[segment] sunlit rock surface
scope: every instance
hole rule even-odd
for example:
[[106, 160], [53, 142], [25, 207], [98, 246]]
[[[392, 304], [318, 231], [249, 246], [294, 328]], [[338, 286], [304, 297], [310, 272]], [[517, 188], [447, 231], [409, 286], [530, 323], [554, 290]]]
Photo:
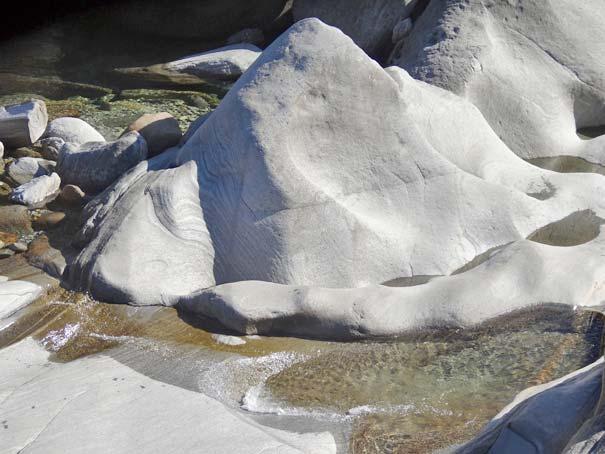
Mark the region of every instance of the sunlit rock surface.
[[576, 131], [605, 124], [605, 8], [600, 0], [592, 0], [570, 3], [564, 0], [544, 1], [510, 1], [486, 2], [478, 0], [432, 1], [415, 25], [413, 30], [392, 62], [404, 68], [414, 77], [457, 93], [473, 102], [481, 111], [495, 131], [512, 150], [523, 158], [539, 158], [559, 156], [575, 156], [600, 165], [605, 163], [605, 136], [586, 140], [579, 137]]
[[[97, 298], [118, 302], [173, 305], [215, 285], [246, 280], [257, 280], [297, 286], [360, 287], [402, 279], [413, 283], [427, 276], [447, 275], [480, 262], [484, 253], [557, 226], [557, 222], [579, 211], [604, 219], [602, 176], [559, 175], [524, 163], [502, 143], [475, 107], [453, 94], [411, 79], [401, 68], [383, 69], [341, 32], [314, 19], [299, 22], [272, 44], [233, 88], [215, 112], [206, 119], [186, 143], [136, 167], [87, 207], [79, 243], [86, 246], [67, 272], [68, 284], [91, 291]], [[473, 300], [462, 291], [459, 304], [426, 311], [421, 304], [399, 314], [405, 321], [384, 318], [368, 301], [368, 319], [376, 320], [371, 333], [385, 333], [425, 322], [429, 315], [445, 320], [469, 311]], [[508, 306], [488, 306], [485, 316], [535, 301], [522, 295]], [[598, 236], [561, 228], [557, 238], [580, 235], [579, 244]], [[368, 296], [373, 290], [349, 290], [349, 303]], [[541, 282], [529, 282], [526, 292], [542, 292]], [[530, 258], [521, 258], [522, 266], [514, 272], [527, 274]], [[589, 286], [599, 282], [598, 268], [590, 278]], [[261, 302], [250, 299], [246, 303], [251, 311]], [[572, 295], [566, 302], [575, 304], [577, 297]], [[504, 278], [512, 287], [516, 279]]]
[[178, 450], [182, 452], [233, 453], [297, 453], [320, 454], [337, 452], [334, 439], [329, 433], [293, 433], [262, 426], [243, 415], [202, 394], [152, 379], [124, 365], [108, 356], [98, 355], [67, 363], [49, 362], [48, 353], [32, 339], [28, 338], [0, 351], [0, 412], [3, 421], [2, 446], [7, 452], [37, 453], [68, 452], [106, 453], [108, 449], [113, 453], [163, 453]]

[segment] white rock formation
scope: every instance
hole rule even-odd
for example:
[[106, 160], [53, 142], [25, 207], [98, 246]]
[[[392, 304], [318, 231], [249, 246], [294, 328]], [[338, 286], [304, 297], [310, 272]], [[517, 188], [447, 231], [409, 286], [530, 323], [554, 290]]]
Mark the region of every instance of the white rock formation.
[[494, 130], [513, 151], [523, 158], [541, 158], [563, 156], [578, 157], [592, 163], [605, 164], [605, 136], [584, 140], [576, 134], [577, 129], [605, 125], [605, 9], [601, 0], [591, 0], [570, 3], [564, 0], [542, 1], [538, 0], [497, 2], [449, 0], [430, 3], [417, 22], [393, 63], [402, 66], [414, 77], [447, 89], [467, 98], [479, 108]]
[[24, 184], [39, 176], [51, 174], [55, 168], [56, 162], [40, 158], [24, 157], [16, 160], [10, 164], [7, 170], [8, 175], [18, 184]]
[[0, 412], [6, 425], [0, 438], [0, 452], [52, 453], [67, 452], [106, 453], [126, 453], [157, 454], [169, 452], [190, 452], [248, 454], [274, 453], [295, 454], [328, 454], [337, 452], [334, 437], [329, 433], [293, 433], [260, 425], [244, 414], [228, 408], [203, 394], [154, 380], [105, 355], [95, 355], [67, 363], [49, 362], [47, 353], [31, 337], [0, 351]]
[[209, 51], [185, 57], [181, 59], [163, 64], [164, 69], [174, 72], [193, 75], [202, 79], [235, 80], [243, 74], [254, 62], [262, 52], [258, 47], [252, 44], [244, 43], [230, 45]]
[[416, 4], [418, 0], [332, 0], [328, 2], [320, 0], [293, 0], [293, 14], [295, 21], [307, 18], [315, 17], [330, 25], [337, 27], [354, 40], [356, 44], [373, 57], [379, 56], [390, 44], [392, 30], [399, 21], [408, 17]]
[[53, 173], [50, 175], [44, 175], [37, 177], [26, 183], [14, 189], [10, 196], [11, 200], [17, 203], [25, 205], [31, 208], [40, 208], [56, 198], [60, 192], [61, 179], [57, 173]]
[[[474, 439], [462, 446], [457, 447], [455, 453], [468, 454], [482, 452], [498, 453], [503, 452], [511, 453], [600, 452], [599, 450], [579, 449], [579, 443], [593, 444], [583, 436], [581, 426], [594, 415], [599, 406], [602, 390], [604, 367], [603, 358], [582, 369], [549, 383], [524, 390], [485, 427]], [[576, 449], [567, 450], [568, 442], [573, 439]]]
[[59, 138], [66, 142], [76, 145], [80, 145], [89, 142], [104, 142], [105, 140], [103, 136], [93, 127], [85, 121], [78, 118], [68, 117], [62, 117], [54, 120], [49, 123], [47, 128], [43, 135], [43, 139], [55, 138]]
[[0, 140], [0, 159], [3, 158], [4, 154], [4, 145]]
[[48, 122], [48, 116], [45, 104], [42, 100], [33, 100], [26, 103], [10, 106], [0, 107], [0, 140], [8, 147], [15, 148], [32, 145], [43, 134]]
[[41, 287], [33, 283], [22, 281], [18, 281], [14, 280], [10, 281], [0, 280], [0, 320], [6, 319], [25, 307], [42, 294], [43, 290]]
[[87, 142], [78, 146], [68, 141], [61, 149], [57, 163], [57, 171], [65, 184], [73, 184], [78, 186], [86, 192], [95, 193], [102, 191], [120, 177], [128, 170], [143, 160], [147, 158], [147, 145], [143, 136], [136, 131], [132, 131], [125, 134], [117, 140], [112, 142]]
[[[217, 284], [254, 280], [299, 286], [360, 287], [404, 278], [412, 281], [427, 276], [448, 275], [492, 249], [524, 239], [542, 227], [580, 210], [590, 210], [605, 219], [604, 179], [598, 175], [563, 175], [541, 170], [522, 161], [503, 144], [472, 105], [450, 93], [412, 79], [400, 69], [383, 70], [341, 32], [314, 19], [299, 22], [274, 42], [239, 80], [214, 113], [209, 116], [186, 143], [136, 167], [86, 208], [87, 221], [78, 239], [86, 246], [70, 269], [69, 283], [88, 290], [100, 299], [139, 304], [174, 304]], [[401, 320], [382, 320], [377, 312], [374, 332], [399, 330], [407, 324]], [[464, 302], [439, 307], [445, 319], [459, 312], [467, 318]], [[350, 290], [349, 303], [358, 294], [366, 297], [376, 290]], [[521, 297], [511, 304], [531, 304]], [[248, 299], [250, 308], [259, 303]], [[588, 273], [590, 280], [600, 276]]]
[[[243, 334], [285, 333], [311, 337], [343, 339], [396, 336], [415, 329], [429, 327], [439, 324], [457, 327], [469, 326], [511, 311], [546, 302], [582, 306], [598, 305], [605, 297], [605, 268], [600, 258], [605, 251], [605, 234], [593, 241], [576, 247], [556, 247], [525, 240], [513, 243], [493, 253], [485, 262], [470, 270], [452, 276], [436, 277], [425, 284], [399, 288], [378, 285], [355, 289], [338, 289], [288, 286], [264, 282], [240, 282], [221, 285], [183, 299], [181, 303], [183, 309], [217, 319], [224, 325]], [[567, 279], [573, 273], [574, 279]]]

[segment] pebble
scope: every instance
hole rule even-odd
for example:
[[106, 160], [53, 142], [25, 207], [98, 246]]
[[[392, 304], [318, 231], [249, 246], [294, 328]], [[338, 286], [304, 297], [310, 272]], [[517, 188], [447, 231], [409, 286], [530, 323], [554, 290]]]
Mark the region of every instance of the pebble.
[[65, 213], [59, 212], [46, 211], [34, 220], [33, 225], [36, 230], [43, 230], [56, 228], [65, 218]]
[[8, 258], [14, 255], [15, 253], [15, 252], [7, 248], [3, 248], [5, 249], [0, 249], [0, 259]]
[[28, 248], [27, 244], [23, 242], [16, 242], [8, 246], [8, 250], [9, 249], [17, 253], [20, 253], [27, 252]]
[[59, 201], [68, 205], [78, 205], [82, 204], [85, 198], [85, 194], [83, 190], [75, 185], [69, 184], [64, 186], [59, 196]]

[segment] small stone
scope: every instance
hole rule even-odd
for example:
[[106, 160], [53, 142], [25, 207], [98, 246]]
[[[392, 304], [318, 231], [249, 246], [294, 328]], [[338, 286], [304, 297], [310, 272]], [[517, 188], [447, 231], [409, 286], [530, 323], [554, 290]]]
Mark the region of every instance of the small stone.
[[14, 189], [10, 197], [11, 201], [21, 204], [26, 205], [31, 208], [38, 208], [42, 207], [57, 197], [60, 191], [61, 178], [56, 173], [52, 173], [50, 176], [46, 175], [40, 176]]
[[52, 173], [56, 165], [54, 161], [47, 160], [39, 158], [25, 157], [15, 160], [8, 168], [8, 174], [17, 184], [21, 185], [26, 183], [37, 177], [44, 175], [48, 175]]
[[65, 142], [62, 138], [58, 137], [51, 137], [49, 138], [41, 139], [38, 143], [40, 144], [42, 152], [41, 153], [44, 158], [56, 161], [58, 158], [59, 153]]
[[29, 147], [21, 147], [19, 148], [13, 149], [7, 152], [7, 156], [8, 155], [13, 158], [18, 159], [26, 157], [31, 158], [42, 158], [42, 155], [37, 151]]
[[125, 133], [132, 131], [137, 131], [145, 138], [148, 148], [148, 157], [152, 157], [159, 154], [165, 150], [178, 144], [182, 136], [178, 121], [170, 114], [166, 112], [151, 114], [145, 114], [129, 125]]
[[0, 138], [6, 147], [15, 148], [29, 146], [39, 139], [46, 129], [48, 118], [46, 106], [44, 102], [40, 100], [33, 100], [22, 104], [0, 107]]
[[59, 201], [65, 204], [70, 205], [80, 205], [84, 202], [85, 198], [85, 193], [76, 185], [69, 184], [64, 186], [59, 196]]
[[15, 233], [9, 232], [0, 231], [0, 244], [2, 244], [2, 248], [10, 245], [18, 241], [18, 237]]
[[2, 259], [10, 257], [14, 255], [15, 253], [15, 252], [7, 248], [3, 248], [5, 249], [0, 249], [0, 259]]
[[36, 230], [46, 230], [56, 228], [65, 218], [65, 213], [61, 212], [56, 212], [48, 211], [43, 213], [38, 217], [34, 220], [33, 225]]
[[10, 186], [7, 183], [3, 182], [0, 181], [0, 198], [5, 198], [10, 195], [10, 194], [12, 190]]
[[23, 242], [17, 242], [8, 246], [8, 250], [9, 249], [17, 253], [20, 253], [27, 252], [28, 248], [27, 244]]
[[2, 159], [4, 155], [4, 145], [0, 140], [0, 159]]

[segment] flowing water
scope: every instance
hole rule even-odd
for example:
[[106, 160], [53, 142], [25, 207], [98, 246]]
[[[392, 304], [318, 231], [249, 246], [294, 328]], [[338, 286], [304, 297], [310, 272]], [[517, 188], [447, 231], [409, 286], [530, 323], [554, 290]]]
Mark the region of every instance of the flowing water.
[[465, 330], [426, 330], [392, 341], [351, 343], [323, 342], [290, 338], [232, 337], [208, 320], [191, 319], [171, 308], [137, 308], [99, 303], [81, 294], [54, 289], [25, 310], [0, 335], [0, 347], [31, 335], [50, 351], [54, 361], [71, 361], [83, 356], [102, 352], [153, 378], [207, 394], [234, 408], [247, 412], [265, 424], [295, 430], [332, 430], [340, 440], [342, 449], [356, 453], [411, 452], [429, 452], [470, 438], [522, 389], [550, 381], [584, 366], [597, 359], [600, 353], [602, 322], [600, 316], [559, 305], [546, 305], [509, 314]]

